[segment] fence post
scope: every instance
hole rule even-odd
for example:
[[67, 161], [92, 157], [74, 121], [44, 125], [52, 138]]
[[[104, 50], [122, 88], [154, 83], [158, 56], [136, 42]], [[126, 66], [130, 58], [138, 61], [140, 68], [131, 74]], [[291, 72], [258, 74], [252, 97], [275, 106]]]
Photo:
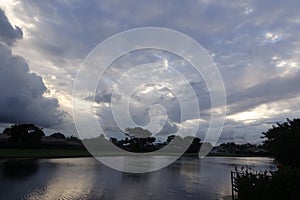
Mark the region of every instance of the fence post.
[[231, 171], [231, 181], [232, 195], [232, 200], [235, 200], [234, 191], [234, 173], [235, 172]]

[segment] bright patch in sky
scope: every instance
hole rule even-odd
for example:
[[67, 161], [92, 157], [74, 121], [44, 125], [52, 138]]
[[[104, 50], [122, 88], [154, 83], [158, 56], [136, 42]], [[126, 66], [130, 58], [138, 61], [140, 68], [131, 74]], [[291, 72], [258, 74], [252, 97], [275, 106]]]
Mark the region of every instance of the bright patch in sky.
[[266, 32], [264, 36], [265, 36], [265, 42], [277, 42], [281, 39], [280, 36], [274, 33], [268, 32]]
[[[290, 117], [300, 117], [299, 97], [300, 93], [300, 61], [299, 57], [300, 47], [300, 15], [299, 11], [300, 1], [247, 0], [243, 1], [193, 0], [189, 1], [169, 0], [164, 1], [164, 10], [161, 9], [162, 2], [157, 0], [132, 2], [124, 1], [69, 1], [1, 0], [0, 7], [5, 13], [0, 16], [0, 88], [4, 91], [0, 97], [0, 123], [21, 123], [27, 120], [40, 119], [33, 122], [41, 126], [46, 126], [70, 135], [76, 133], [72, 117], [72, 90], [77, 71], [86, 55], [98, 44], [114, 34], [137, 27], [162, 27], [176, 30], [189, 36], [201, 44], [212, 57], [221, 73], [227, 93], [228, 113], [225, 129], [220, 141], [240, 141], [244, 138], [259, 141], [261, 131], [266, 128], [266, 122], [275, 122]], [[112, 87], [123, 74], [128, 80], [128, 86], [135, 86], [146, 76], [151, 77], [151, 73], [141, 76], [128, 76], [126, 70], [133, 66], [154, 62], [160, 63], [160, 79], [162, 83], [166, 80], [173, 83], [183, 97], [190, 98], [186, 91], [186, 86], [181, 80], [175, 80], [173, 68], [185, 76], [200, 101], [201, 122], [199, 128], [199, 136], [209, 122], [210, 114], [219, 110], [211, 110], [210, 98], [203, 77], [197, 76], [194, 70], [183, 60], [162, 52], [152, 51], [152, 53], [130, 53], [113, 65], [106, 73], [105, 78], [101, 80], [105, 87], [98, 89], [94, 102], [90, 94], [82, 104], [82, 111], [93, 109], [107, 132], [113, 134], [119, 131], [109, 111]], [[164, 84], [142, 86], [136, 91], [131, 111], [137, 122], [147, 122], [148, 115], [145, 104], [163, 103], [167, 110], [167, 125], [164, 133], [174, 133], [179, 126], [187, 129], [200, 121], [197, 117], [178, 124], [181, 109], [173, 94], [166, 89]], [[19, 109], [18, 114], [14, 115], [7, 112], [8, 104], [12, 99], [18, 99], [12, 109]], [[121, 90], [116, 96], [121, 99], [125, 97]], [[252, 137], [244, 137], [247, 131], [252, 133]], [[61, 122], [55, 119], [62, 116]], [[12, 84], [11, 79], [18, 80]], [[9, 63], [9, 67], [2, 64]], [[27, 108], [22, 111], [22, 106]]]

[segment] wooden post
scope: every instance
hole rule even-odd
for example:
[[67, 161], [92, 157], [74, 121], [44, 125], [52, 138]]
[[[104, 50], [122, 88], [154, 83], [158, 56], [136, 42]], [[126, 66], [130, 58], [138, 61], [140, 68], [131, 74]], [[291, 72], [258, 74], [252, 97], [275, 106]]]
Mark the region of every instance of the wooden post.
[[234, 200], [235, 199], [234, 194], [234, 173], [235, 172], [231, 171], [231, 181], [232, 195], [232, 200]]

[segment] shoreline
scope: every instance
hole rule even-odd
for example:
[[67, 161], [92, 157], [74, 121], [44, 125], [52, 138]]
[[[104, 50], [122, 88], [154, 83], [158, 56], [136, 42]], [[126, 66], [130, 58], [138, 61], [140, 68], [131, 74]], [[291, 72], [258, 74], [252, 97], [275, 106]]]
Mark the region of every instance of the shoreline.
[[[30, 149], [0, 148], [0, 160], [7, 159], [45, 159], [66, 158], [77, 158], [94, 157], [87, 150], [81, 149]], [[259, 155], [254, 155], [234, 154], [208, 154], [207, 157], [269, 157], [271, 156]], [[106, 152], [104, 153], [99, 154], [99, 156], [128, 156], [126, 155], [115, 154], [113, 153]], [[196, 153], [192, 153], [188, 154], [185, 154], [180, 157], [195, 157], [199, 158], [198, 154]], [[169, 154], [158, 154], [154, 156], [175, 156], [175, 155], [171, 153]]]

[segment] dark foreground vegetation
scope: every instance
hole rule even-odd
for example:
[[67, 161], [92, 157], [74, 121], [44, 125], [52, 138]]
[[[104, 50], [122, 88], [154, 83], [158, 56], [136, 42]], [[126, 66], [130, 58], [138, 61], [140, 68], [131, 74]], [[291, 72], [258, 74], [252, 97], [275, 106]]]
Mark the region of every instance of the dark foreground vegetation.
[[[197, 156], [201, 147], [212, 149], [212, 145], [209, 143], [203, 143], [200, 138], [188, 136], [187, 137], [183, 137], [172, 135], [168, 136], [164, 141], [157, 141], [157, 138], [153, 137], [151, 132], [140, 127], [128, 128], [125, 130], [123, 139], [113, 138], [107, 138], [103, 135], [93, 138], [81, 140], [74, 136], [66, 137], [64, 134], [57, 132], [50, 135], [46, 136], [42, 128], [40, 128], [32, 124], [17, 124], [7, 128], [0, 135], [0, 158], [31, 158], [72, 157], [78, 157], [91, 156], [83, 144], [88, 144], [94, 148], [92, 150], [97, 152], [101, 155], [117, 155], [109, 150], [112, 144], [120, 149], [130, 152], [142, 153], [153, 152], [168, 146], [164, 149], [164, 153], [170, 155], [180, 152], [185, 152], [184, 155]], [[215, 156], [264, 156], [268, 154], [261, 145], [226, 143], [225, 143], [213, 148], [210, 155]], [[158, 151], [157, 155], [160, 155]]]
[[17, 124], [10, 127], [6, 128], [0, 136], [0, 158], [45, 158], [68, 157], [79, 157], [90, 156], [87, 150], [83, 146], [81, 141], [76, 137], [72, 136], [66, 137], [61, 133], [54, 133], [48, 136], [45, 136], [43, 129], [36, 126], [32, 124]]
[[278, 170], [273, 172], [256, 172], [248, 169], [244, 169], [238, 172], [234, 182], [234, 187], [238, 195], [239, 200], [300, 200], [300, 119], [291, 120], [287, 119], [287, 122], [281, 124], [277, 122], [277, 126], [274, 126], [262, 135], [265, 138], [264, 145], [271, 154], [273, 155], [278, 166]]
[[120, 140], [113, 138], [108, 139], [101, 135], [95, 138], [85, 139], [82, 141], [75, 136], [67, 137], [61, 133], [54, 133], [48, 136], [45, 135], [42, 129], [32, 124], [17, 124], [7, 128], [0, 135], [0, 157], [4, 158], [15, 157], [34, 157], [32, 158], [41, 157], [72, 157], [91, 156], [83, 144], [88, 144], [93, 147], [100, 150], [100, 155], [115, 155], [109, 151], [109, 148], [112, 144], [121, 149], [131, 152], [136, 152], [143, 153], [155, 151], [167, 145], [178, 151], [182, 152], [181, 146], [186, 146], [185, 150], [186, 154], [197, 154], [202, 144], [200, 138], [190, 137], [170, 136], [163, 142], [157, 142], [155, 137], [151, 137], [152, 133], [139, 127], [131, 128], [127, 128], [125, 132], [125, 138]]

